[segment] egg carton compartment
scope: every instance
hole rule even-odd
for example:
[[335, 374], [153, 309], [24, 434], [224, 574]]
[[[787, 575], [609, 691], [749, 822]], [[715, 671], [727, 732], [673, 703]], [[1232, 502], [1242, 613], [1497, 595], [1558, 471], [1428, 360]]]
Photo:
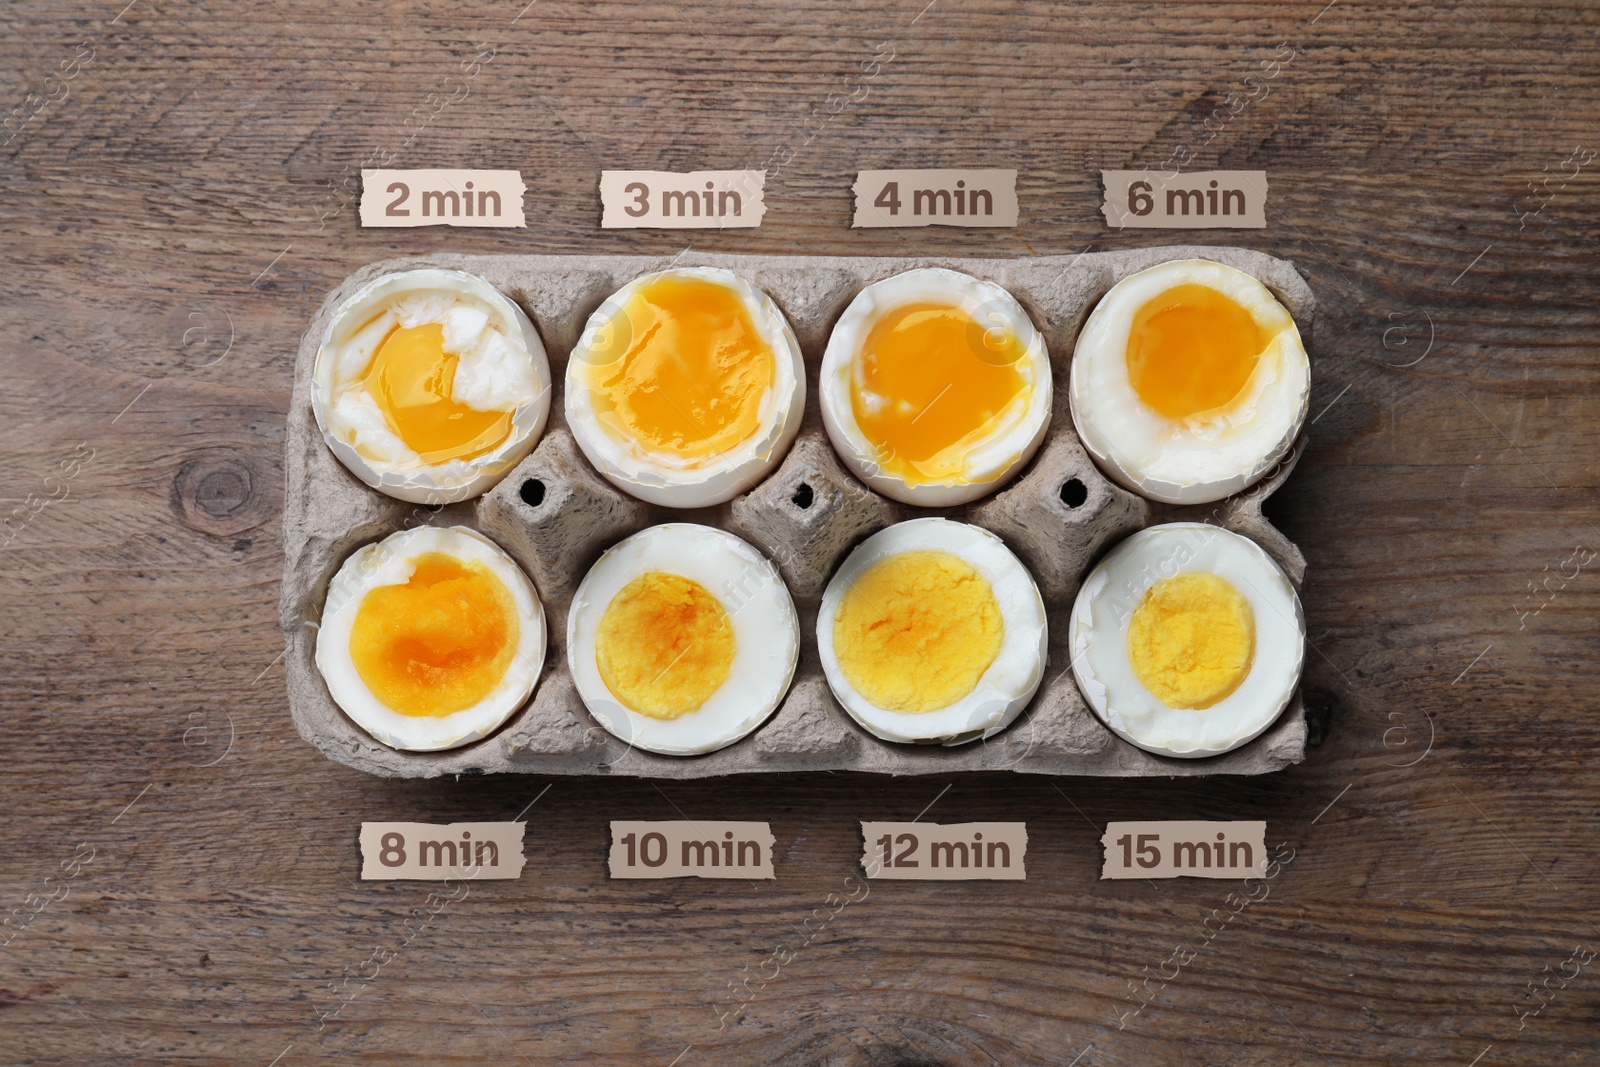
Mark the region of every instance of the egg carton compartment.
[[[1119, 279], [1163, 260], [1210, 258], [1255, 276], [1285, 304], [1311, 350], [1314, 296], [1291, 263], [1258, 252], [1227, 247], [1179, 246], [1014, 259], [748, 256], [687, 252], [678, 256], [433, 255], [381, 261], [356, 270], [329, 296], [302, 338], [286, 439], [285, 570], [280, 609], [291, 712], [300, 733], [330, 759], [382, 777], [423, 777], [500, 772], [686, 778], [773, 771], [853, 771], [906, 775], [978, 770], [1093, 776], [1183, 776], [1270, 773], [1303, 760], [1309, 733], [1300, 694], [1266, 733], [1230, 753], [1195, 760], [1150, 754], [1116, 737], [1085, 705], [1073, 679], [1067, 645], [1068, 619], [1079, 583], [1102, 553], [1128, 534], [1157, 523], [1201, 520], [1246, 535], [1266, 549], [1298, 588], [1306, 572], [1304, 556], [1262, 514], [1262, 503], [1288, 476], [1304, 448], [1303, 434], [1287, 458], [1255, 487], [1213, 504], [1184, 507], [1148, 502], [1101, 475], [1073, 429], [1066, 385], [1076, 335], [1097, 301]], [[636, 276], [671, 265], [730, 268], [769, 294], [788, 317], [806, 360], [808, 394], [801, 434], [782, 464], [752, 491], [714, 508], [670, 509], [640, 502], [607, 483], [581, 454], [564, 420], [562, 396], [566, 362], [589, 316], [607, 296]], [[326, 447], [311, 410], [312, 366], [334, 308], [358, 287], [384, 273], [421, 267], [453, 268], [481, 275], [525, 309], [544, 338], [555, 389], [549, 426], [537, 447], [492, 490], [477, 499], [433, 509], [388, 498], [357, 481]], [[825, 438], [816, 377], [830, 329], [856, 292], [872, 282], [925, 265], [946, 267], [994, 282], [1010, 291], [1030, 314], [1049, 346], [1056, 386], [1049, 436], [1022, 473], [996, 494], [959, 508], [918, 508], [884, 499], [848, 473]], [[725, 528], [763, 550], [779, 566], [800, 615], [803, 642], [793, 685], [778, 711], [748, 738], [704, 756], [670, 758], [635, 749], [603, 729], [580, 701], [567, 666], [566, 621], [572, 595], [602, 551], [642, 528], [671, 520]], [[863, 731], [833, 699], [818, 659], [814, 628], [823, 587], [846, 553], [868, 535], [896, 521], [935, 514], [980, 525], [1001, 536], [1033, 573], [1047, 608], [1050, 660], [1037, 695], [1015, 723], [993, 737], [954, 747], [886, 743]], [[382, 745], [348, 719], [331, 698], [314, 662], [316, 625], [328, 584], [342, 562], [359, 547], [416, 525], [467, 525], [491, 537], [525, 568], [543, 601], [549, 635], [546, 662], [531, 700], [492, 736], [461, 748], [437, 753], [402, 752]]]

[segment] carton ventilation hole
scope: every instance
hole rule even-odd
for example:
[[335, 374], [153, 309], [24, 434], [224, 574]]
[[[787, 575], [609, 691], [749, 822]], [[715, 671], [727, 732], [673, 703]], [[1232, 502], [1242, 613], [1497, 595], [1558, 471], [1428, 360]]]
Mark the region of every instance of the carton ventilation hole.
[[1086, 502], [1088, 494], [1085, 484], [1077, 478], [1071, 478], [1062, 484], [1059, 492], [1061, 500], [1070, 508], [1078, 508]]
[[537, 507], [543, 502], [546, 491], [546, 485], [540, 480], [533, 477], [524, 481], [520, 490], [521, 499], [531, 507]]
[[803, 510], [811, 508], [814, 498], [813, 488], [807, 483], [802, 482], [796, 489], [791, 498], [792, 502], [799, 508]]

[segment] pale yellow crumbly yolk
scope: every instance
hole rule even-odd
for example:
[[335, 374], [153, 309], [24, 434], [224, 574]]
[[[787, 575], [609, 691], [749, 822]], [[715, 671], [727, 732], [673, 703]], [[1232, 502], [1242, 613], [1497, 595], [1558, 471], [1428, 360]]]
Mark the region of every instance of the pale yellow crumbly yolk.
[[512, 413], [501, 411], [479, 411], [451, 400], [459, 356], [443, 350], [443, 325], [433, 323], [394, 329], [379, 347], [362, 383], [384, 415], [391, 430], [429, 466], [455, 459], [470, 459], [488, 452], [503, 443], [511, 435]]
[[967, 562], [950, 553], [936, 550], [912, 550], [889, 557], [870, 566], [841, 598], [834, 621], [834, 652], [840, 668], [856, 691], [880, 709], [919, 713], [945, 708], [973, 691], [1000, 651], [1004, 631], [1001, 613], [988, 581]]
[[636, 713], [659, 719], [674, 719], [698, 709], [728, 680], [735, 653], [735, 635], [722, 603], [703, 586], [687, 577], [664, 572], [648, 572], [632, 580], [615, 595], [602, 616], [595, 635], [596, 664], [606, 685], [619, 701]]
[[1254, 652], [1255, 626], [1251, 605], [1232, 584], [1208, 572], [1188, 572], [1157, 581], [1147, 592], [1132, 615], [1128, 633], [1129, 656], [1137, 678], [1162, 704], [1179, 709], [1206, 709], [1232, 694], [1249, 674]]
[[1147, 302], [1134, 314], [1125, 356], [1131, 383], [1142, 400], [1163, 416], [1177, 421], [1226, 407], [1245, 389], [1270, 338], [1247, 309], [1222, 292], [1200, 284], [1188, 283], [1174, 286]]
[[626, 347], [616, 359], [579, 368], [599, 419], [649, 451], [692, 461], [721, 456], [759, 432], [761, 404], [777, 377], [777, 356], [760, 334], [739, 291], [706, 279], [668, 276], [652, 280], [635, 292], [611, 325], [611, 342]]
[[480, 563], [463, 561], [444, 553], [430, 552], [417, 557], [411, 577], [403, 584], [380, 586], [366, 593], [357, 610], [350, 637], [350, 654], [359, 675], [376, 698], [391, 709], [404, 715], [439, 717], [476, 705], [502, 681], [520, 640], [520, 626], [514, 600], [503, 582]]
[[910, 484], [959, 479], [967, 453], [994, 432], [1004, 413], [1026, 402], [1030, 385], [1021, 370], [1025, 348], [1010, 328], [977, 320], [958, 307], [921, 302], [889, 310], [876, 321], [863, 344], [852, 386], [852, 410], [863, 435], [876, 447], [881, 468]]

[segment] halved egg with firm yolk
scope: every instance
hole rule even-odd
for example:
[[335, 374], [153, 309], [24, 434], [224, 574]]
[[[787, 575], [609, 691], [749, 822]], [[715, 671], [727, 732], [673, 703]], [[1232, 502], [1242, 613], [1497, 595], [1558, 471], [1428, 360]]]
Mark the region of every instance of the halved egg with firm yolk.
[[1047, 621], [1041, 595], [1024, 566], [997, 536], [978, 527], [941, 518], [921, 518], [893, 525], [871, 536], [853, 550], [827, 585], [817, 619], [818, 651], [831, 691], [849, 714], [867, 731], [887, 741], [954, 745], [992, 735], [1011, 723], [1030, 702], [1042, 679], [1047, 657]]
[[1282, 569], [1254, 542], [1230, 531], [1201, 523], [1173, 523], [1148, 528], [1122, 541], [1098, 563], [1079, 589], [1068, 631], [1074, 675], [1089, 707], [1119, 736], [1148, 751], [1179, 757], [1203, 757], [1232, 750], [1264, 732], [1292, 701], [1304, 661], [1305, 623], [1296, 591]]
[[635, 747], [667, 755], [694, 755], [725, 747], [750, 734], [774, 712], [788, 691], [799, 655], [799, 623], [792, 601], [775, 565], [748, 543], [717, 528], [671, 522], [643, 530], [606, 551], [584, 577], [568, 615], [567, 655], [574, 682], [587, 707], [605, 729]]

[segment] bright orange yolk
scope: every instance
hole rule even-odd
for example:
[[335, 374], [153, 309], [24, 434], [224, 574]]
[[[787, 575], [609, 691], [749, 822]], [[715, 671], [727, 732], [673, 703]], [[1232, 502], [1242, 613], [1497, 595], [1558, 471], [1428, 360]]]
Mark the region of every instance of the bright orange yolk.
[[1220, 291], [1204, 285], [1189, 283], [1175, 286], [1146, 303], [1134, 315], [1125, 355], [1131, 383], [1142, 400], [1162, 415], [1178, 421], [1229, 405], [1245, 388], [1269, 339], [1249, 311]]
[[740, 293], [724, 285], [703, 279], [667, 276], [651, 281], [638, 290], [609, 325], [607, 349], [621, 354], [608, 361], [604, 352], [580, 371], [602, 423], [649, 451], [692, 461], [715, 457], [734, 449], [760, 430], [760, 407], [776, 376], [776, 354], [760, 335]]
[[458, 403], [451, 399], [459, 356], [443, 350], [443, 326], [437, 323], [397, 328], [382, 342], [362, 382], [384, 415], [392, 431], [429, 466], [453, 459], [468, 459], [484, 454], [504, 442], [511, 433], [512, 412], [480, 411]]
[[358, 673], [373, 695], [390, 709], [405, 715], [439, 717], [476, 705], [501, 682], [521, 640], [515, 603], [505, 585], [482, 564], [464, 561], [433, 551], [417, 557], [414, 572], [406, 583], [373, 588], [364, 596], [357, 610], [350, 637], [350, 653]]
[[852, 408], [860, 430], [877, 449], [881, 468], [911, 484], [960, 478], [967, 452], [1012, 419], [1026, 402], [1030, 386], [1019, 365], [1026, 350], [1010, 329], [992, 324], [981, 324], [959, 307], [920, 302], [890, 310], [875, 322], [860, 351], [853, 381]]

